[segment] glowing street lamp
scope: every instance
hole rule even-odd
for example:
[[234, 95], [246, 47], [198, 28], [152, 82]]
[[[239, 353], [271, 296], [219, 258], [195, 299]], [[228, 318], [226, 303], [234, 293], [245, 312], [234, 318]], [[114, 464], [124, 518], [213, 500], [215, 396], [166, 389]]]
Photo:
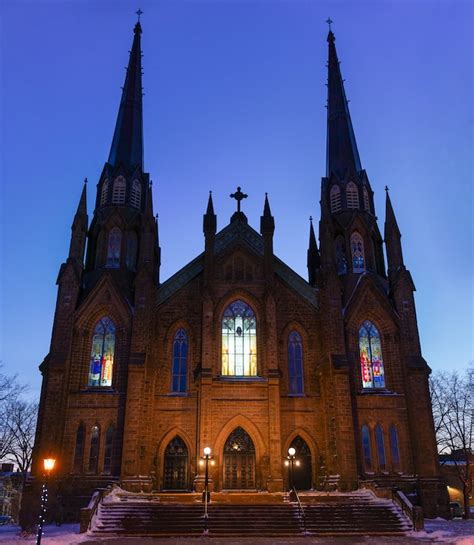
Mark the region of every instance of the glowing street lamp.
[[36, 545], [40, 545], [43, 532], [43, 526], [45, 521], [48, 493], [48, 481], [50, 473], [53, 471], [56, 461], [54, 458], [44, 458], [43, 463], [44, 475], [43, 480], [41, 498], [41, 506], [39, 518], [38, 530], [37, 534]]

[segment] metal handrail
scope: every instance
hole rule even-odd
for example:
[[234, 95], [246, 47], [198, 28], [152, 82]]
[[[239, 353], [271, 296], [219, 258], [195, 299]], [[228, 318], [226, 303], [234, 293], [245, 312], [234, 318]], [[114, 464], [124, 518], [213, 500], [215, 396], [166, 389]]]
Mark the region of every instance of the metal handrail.
[[402, 491], [394, 487], [391, 492], [392, 492], [392, 500], [396, 502], [402, 510], [403, 513], [411, 520], [413, 527], [414, 531], [420, 531], [424, 529], [424, 520], [422, 508], [418, 506], [414, 506]]
[[92, 521], [98, 509], [100, 503], [103, 497], [104, 491], [103, 489], [99, 489], [94, 492], [94, 493], [89, 504], [89, 506], [91, 502], [93, 504], [90, 510], [89, 522], [88, 523], [87, 530], [91, 530]]
[[306, 518], [304, 510], [300, 499], [297, 491], [295, 487], [293, 487], [292, 492], [294, 492], [297, 501], [298, 509], [298, 510], [303, 522], [303, 527], [305, 533], [306, 531]]

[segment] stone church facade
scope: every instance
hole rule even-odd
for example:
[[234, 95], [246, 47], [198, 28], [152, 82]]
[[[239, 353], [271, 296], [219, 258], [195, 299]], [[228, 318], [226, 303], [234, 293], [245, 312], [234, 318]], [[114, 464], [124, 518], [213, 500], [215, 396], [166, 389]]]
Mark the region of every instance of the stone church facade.
[[355, 489], [364, 482], [401, 488], [417, 495], [428, 516], [443, 512], [446, 496], [439, 473], [428, 385], [429, 368], [421, 353], [413, 293], [416, 288], [403, 260], [400, 232], [387, 191], [384, 238], [378, 227], [371, 185], [359, 157], [336, 52], [334, 33], [329, 32], [327, 148], [326, 172], [322, 179], [319, 245], [311, 222], [307, 257], [308, 281], [301, 277], [273, 254], [274, 217], [265, 195], [259, 231], [250, 226], [240, 204], [245, 196], [239, 188], [233, 195], [237, 208], [228, 225], [218, 232], [211, 194], [203, 219], [204, 251], [167, 280], [160, 282], [160, 247], [149, 176], [144, 170], [142, 116], [141, 25], [137, 23], [110, 154], [99, 179], [92, 221], [88, 221], [85, 184], [73, 222], [69, 255], [59, 270], [57, 300], [50, 351], [40, 367], [43, 378], [33, 472], [40, 474], [39, 461], [47, 454], [57, 457], [57, 475], [86, 497], [96, 487], [115, 480], [130, 490], [202, 490], [203, 469], [199, 463], [204, 447], [212, 448], [211, 482], [214, 490], [284, 491], [289, 484], [284, 462], [289, 446], [296, 447], [295, 483], [299, 489], [325, 488]]

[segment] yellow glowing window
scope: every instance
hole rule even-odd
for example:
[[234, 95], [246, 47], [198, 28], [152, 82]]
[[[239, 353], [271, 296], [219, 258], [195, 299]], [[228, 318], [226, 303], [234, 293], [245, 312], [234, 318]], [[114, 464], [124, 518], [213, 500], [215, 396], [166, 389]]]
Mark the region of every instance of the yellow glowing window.
[[237, 300], [230, 304], [224, 312], [222, 320], [222, 375], [240, 377], [253, 376], [257, 376], [257, 354], [256, 331], [256, 320], [255, 315], [251, 307], [241, 300]]

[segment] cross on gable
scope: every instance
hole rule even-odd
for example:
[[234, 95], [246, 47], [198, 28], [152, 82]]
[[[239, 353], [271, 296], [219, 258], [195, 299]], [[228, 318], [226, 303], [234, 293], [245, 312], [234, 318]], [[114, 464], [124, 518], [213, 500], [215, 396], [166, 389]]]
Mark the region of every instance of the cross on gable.
[[235, 199], [237, 202], [237, 212], [241, 212], [241, 201], [246, 198], [248, 197], [248, 195], [243, 193], [242, 194], [241, 187], [237, 187], [237, 191], [234, 193], [230, 194], [230, 197]]

